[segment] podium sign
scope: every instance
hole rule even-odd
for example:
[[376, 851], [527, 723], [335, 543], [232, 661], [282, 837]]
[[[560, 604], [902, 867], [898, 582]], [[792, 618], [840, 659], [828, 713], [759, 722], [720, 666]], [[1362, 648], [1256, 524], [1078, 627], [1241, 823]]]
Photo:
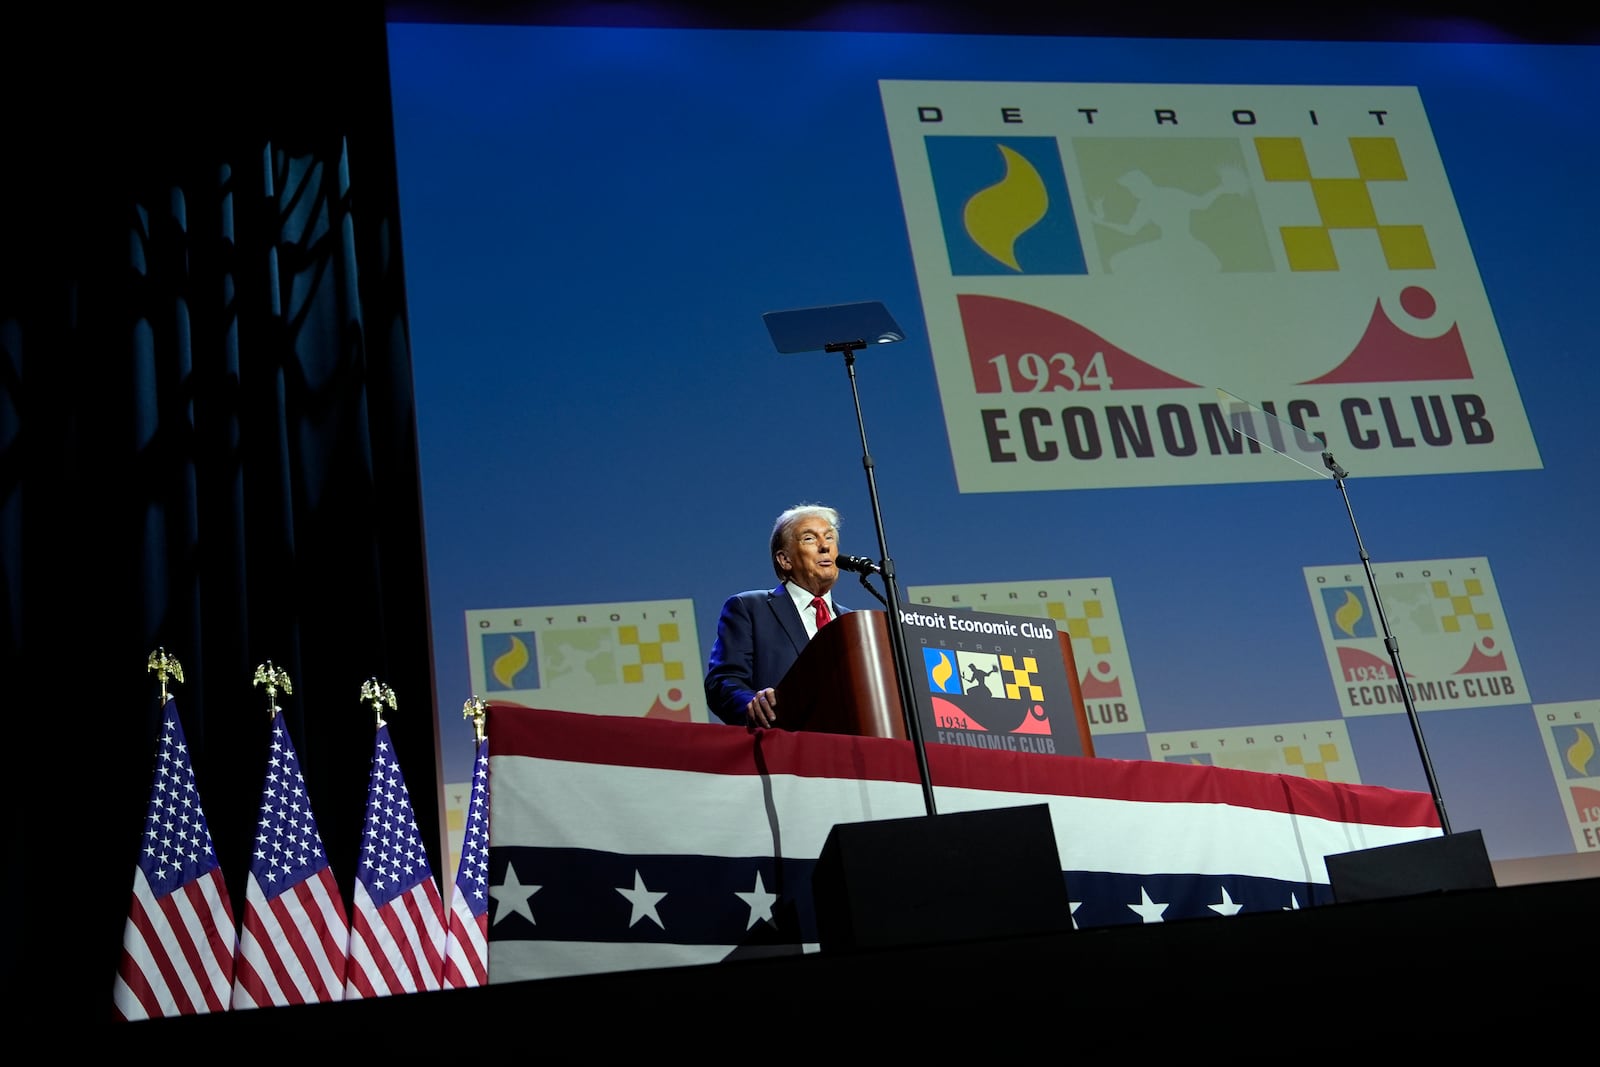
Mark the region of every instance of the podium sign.
[[[924, 741], [1001, 751], [1074, 756], [1095, 755], [1069, 642], [1047, 619], [924, 606], [900, 612], [913, 672], [909, 687], [917, 703]], [[874, 609], [847, 612], [821, 629], [777, 687], [783, 727], [794, 730], [907, 739], [885, 613]]]
[[1012, 752], [1075, 756], [1093, 755], [1092, 744], [1082, 726], [1081, 698], [1077, 698], [1076, 678], [1068, 674], [1063, 645], [1053, 624], [1046, 619], [924, 606], [900, 611], [910, 661], [919, 675], [912, 680], [925, 741]]

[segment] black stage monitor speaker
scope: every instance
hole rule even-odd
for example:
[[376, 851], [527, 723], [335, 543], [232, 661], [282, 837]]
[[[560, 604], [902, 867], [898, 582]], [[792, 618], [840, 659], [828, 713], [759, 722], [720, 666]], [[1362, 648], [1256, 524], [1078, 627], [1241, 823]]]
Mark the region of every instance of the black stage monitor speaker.
[[1054, 933], [1071, 930], [1071, 913], [1048, 804], [835, 825], [827, 838], [813, 874], [813, 894], [820, 945], [824, 953], [962, 940]]
[[1324, 857], [1332, 890], [1336, 903], [1410, 896], [1449, 890], [1496, 888], [1494, 873], [1479, 829]]

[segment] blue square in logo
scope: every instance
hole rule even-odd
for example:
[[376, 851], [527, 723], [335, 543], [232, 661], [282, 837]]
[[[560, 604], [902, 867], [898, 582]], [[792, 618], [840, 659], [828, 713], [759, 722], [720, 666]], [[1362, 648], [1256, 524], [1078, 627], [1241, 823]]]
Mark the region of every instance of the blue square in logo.
[[939, 137], [926, 137], [925, 142], [952, 275], [1082, 275], [1088, 272], [1056, 139], [1048, 137]]
[[536, 647], [536, 635], [532, 632], [503, 632], [481, 635], [480, 646], [485, 667], [485, 688], [491, 692], [536, 689], [540, 687], [537, 659], [533, 652]]
[[1320, 589], [1325, 613], [1334, 640], [1377, 637], [1376, 629], [1365, 591], [1359, 587], [1336, 587]]

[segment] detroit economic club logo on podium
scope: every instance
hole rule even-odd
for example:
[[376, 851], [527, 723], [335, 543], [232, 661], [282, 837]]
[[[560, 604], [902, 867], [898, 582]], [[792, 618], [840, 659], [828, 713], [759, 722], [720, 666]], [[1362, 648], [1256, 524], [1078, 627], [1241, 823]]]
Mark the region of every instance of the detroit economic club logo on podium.
[[1085, 708], [1086, 725], [1094, 736], [1144, 732], [1145, 726], [1133, 665], [1124, 633], [1114, 585], [1109, 576], [1008, 582], [917, 585], [906, 588], [912, 604], [1033, 616], [1050, 620], [1059, 635], [1068, 638]]
[[913, 685], [926, 742], [1045, 755], [1083, 755], [1063, 654], [1053, 624], [1038, 618], [935, 608], [902, 609], [901, 617], [912, 664], [921, 670]]

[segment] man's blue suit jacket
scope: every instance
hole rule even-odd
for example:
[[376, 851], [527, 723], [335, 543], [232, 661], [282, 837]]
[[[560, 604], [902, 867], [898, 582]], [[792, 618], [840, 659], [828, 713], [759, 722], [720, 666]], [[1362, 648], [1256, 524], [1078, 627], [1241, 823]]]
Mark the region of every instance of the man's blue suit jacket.
[[[809, 640], [804, 623], [787, 589], [782, 584], [771, 590], [748, 590], [729, 597], [721, 611], [704, 681], [709, 708], [722, 721], [737, 725], [746, 725], [745, 709], [758, 689], [777, 686]], [[853, 610], [836, 602], [833, 606], [836, 617]]]

